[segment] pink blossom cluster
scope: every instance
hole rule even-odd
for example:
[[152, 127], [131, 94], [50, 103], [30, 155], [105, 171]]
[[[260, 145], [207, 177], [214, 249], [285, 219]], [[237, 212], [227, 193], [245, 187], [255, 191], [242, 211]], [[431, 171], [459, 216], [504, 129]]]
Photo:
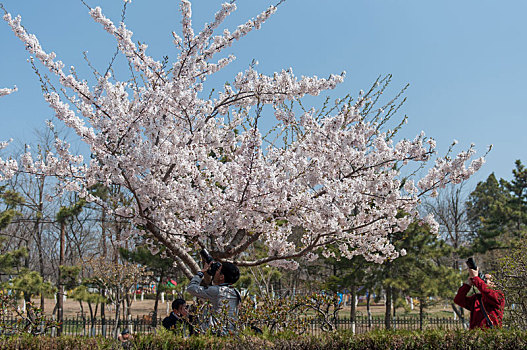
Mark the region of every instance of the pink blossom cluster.
[[[224, 19], [237, 8], [233, 3], [226, 3], [200, 33], [194, 34], [190, 0], [181, 0], [182, 23], [181, 36], [174, 33], [174, 43], [180, 50], [177, 60], [168, 68], [146, 54], [147, 45], [135, 45], [131, 33], [122, 22], [118, 28], [98, 7], [91, 10], [89, 15], [117, 40], [119, 48], [131, 65], [144, 79], [144, 84], [110, 80], [109, 74], [100, 78], [94, 88], [63, 71], [63, 65], [53, 54], [45, 52], [34, 35], [26, 33], [19, 16], [13, 19], [8, 13], [4, 18], [33, 55], [57, 77], [69, 94], [67, 100], [52, 92], [44, 95], [57, 117], [73, 130], [90, 148], [93, 158], [88, 165], [80, 156], [71, 155], [68, 144], [57, 140], [56, 153], [35, 161], [29, 152], [20, 161], [26, 171], [61, 176], [66, 189], [76, 191], [89, 200], [103, 202], [87, 193], [86, 189], [94, 184], [119, 185], [131, 199], [128, 205], [114, 209], [114, 213], [129, 220], [133, 227], [122, 238], [126, 239], [135, 234], [145, 235], [152, 251], [157, 252], [163, 245], [188, 276], [199, 268], [192, 254], [197, 244], [207, 244], [217, 258], [234, 260], [241, 265], [267, 264], [296, 269], [296, 258], [316, 259], [315, 251], [331, 244], [338, 247], [343, 256], [363, 255], [369, 260], [381, 262], [399, 255], [390, 241], [391, 233], [403, 230], [418, 217], [417, 207], [422, 195], [431, 193], [451, 182], [458, 182], [472, 175], [484, 161], [480, 158], [466, 166], [473, 154], [472, 148], [453, 159], [441, 158], [417, 184], [411, 179], [402, 184], [402, 176], [396, 165], [427, 162], [434, 153], [435, 142], [422, 134], [411, 140], [395, 142], [374, 123], [365, 121], [360, 112], [361, 99], [353, 106], [346, 106], [321, 120], [311, 111], [297, 117], [293, 111], [283, 109], [283, 103], [331, 89], [343, 80], [344, 73], [326, 78], [294, 76], [291, 69], [267, 76], [251, 68], [239, 74], [211, 99], [202, 92], [204, 80], [234, 60], [233, 55], [212, 62], [214, 56], [251, 31], [257, 29], [277, 10], [272, 6], [234, 31], [225, 30], [219, 35], [214, 34]], [[262, 104], [274, 107], [277, 128], [294, 132], [293, 141], [287, 144], [267, 146], [258, 126]], [[264, 242], [269, 256], [251, 261], [245, 252], [256, 242]], [[1, 161], [2, 173], [9, 175], [15, 168], [15, 161]], [[434, 218], [425, 218], [432, 228], [436, 227]], [[334, 254], [326, 249], [325, 255]]]

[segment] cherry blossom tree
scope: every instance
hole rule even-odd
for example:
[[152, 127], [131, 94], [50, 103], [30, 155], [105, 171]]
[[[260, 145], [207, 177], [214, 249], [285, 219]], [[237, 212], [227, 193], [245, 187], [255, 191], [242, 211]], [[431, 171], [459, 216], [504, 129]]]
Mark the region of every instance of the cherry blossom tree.
[[[234, 56], [221, 54], [236, 41], [262, 26], [278, 7], [272, 6], [233, 30], [218, 30], [224, 19], [236, 9], [234, 2], [224, 3], [211, 22], [196, 34], [192, 28], [191, 1], [181, 0], [182, 25], [180, 34], [173, 33], [174, 45], [180, 50], [175, 62], [159, 61], [146, 54], [146, 44], [134, 44], [131, 32], [123, 22], [116, 26], [98, 7], [89, 9], [90, 16], [116, 39], [120, 52], [131, 66], [131, 79], [119, 81], [112, 78], [110, 68], [92, 86], [79, 78], [73, 68], [68, 73], [54, 53], [45, 51], [35, 36], [27, 32], [19, 18], [5, 12], [4, 19], [32, 55], [57, 78], [62, 90], [44, 89], [44, 96], [58, 119], [71, 128], [90, 149], [93, 158], [88, 161], [70, 151], [67, 142], [56, 139], [56, 153], [41, 159], [26, 152], [17, 163], [26, 172], [61, 176], [63, 189], [77, 192], [87, 200], [106, 206], [104, 201], [90, 194], [89, 187], [99, 184], [123, 188], [130, 201], [111, 211], [130, 222], [130, 228], [120, 236], [123, 241], [136, 234], [143, 235], [154, 253], [163, 245], [188, 277], [199, 269], [197, 249], [207, 246], [215, 258], [237, 262], [241, 266], [269, 265], [296, 268], [297, 258], [316, 259], [318, 251], [331, 256], [328, 245], [337, 246], [343, 256], [361, 255], [372, 261], [380, 262], [399, 256], [389, 239], [390, 233], [405, 230], [419, 215], [417, 209], [421, 197], [430, 194], [449, 183], [457, 183], [471, 176], [483, 163], [483, 157], [470, 161], [475, 152], [473, 146], [454, 157], [438, 157], [421, 179], [402, 170], [407, 166], [421, 168], [434, 158], [435, 141], [421, 134], [412, 140], [394, 141], [395, 130], [387, 130], [385, 122], [391, 110], [370, 113], [374, 95], [368, 91], [355, 99], [343, 99], [323, 110], [306, 109], [301, 102], [305, 95], [318, 95], [342, 82], [344, 74], [323, 77], [295, 77], [290, 69], [267, 76], [257, 71], [255, 64], [236, 75], [231, 83], [216, 88], [215, 92], [203, 91], [206, 79], [233, 62]], [[11, 160], [1, 163], [0, 174], [7, 177], [17, 164]], [[266, 256], [251, 256], [250, 252], [255, 243], [265, 247]], [[274, 119], [272, 131], [264, 132], [261, 123]], [[422, 220], [434, 227], [438, 226], [430, 215]]]

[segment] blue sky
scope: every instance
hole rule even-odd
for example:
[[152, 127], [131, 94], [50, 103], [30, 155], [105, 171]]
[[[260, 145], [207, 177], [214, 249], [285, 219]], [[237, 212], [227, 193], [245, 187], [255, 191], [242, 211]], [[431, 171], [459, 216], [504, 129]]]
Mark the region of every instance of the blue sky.
[[[527, 113], [523, 102], [527, 100], [527, 24], [524, 17], [527, 12], [527, 0], [465, 0], [461, 1], [385, 0], [287, 0], [261, 30], [252, 33], [227, 51], [237, 56], [237, 61], [218, 77], [218, 82], [230, 81], [235, 73], [246, 68], [253, 58], [259, 61], [258, 70], [268, 74], [291, 66], [297, 75], [315, 75], [324, 77], [332, 73], [348, 72], [345, 82], [328, 95], [336, 98], [368, 88], [378, 75], [393, 73], [392, 94], [409, 82], [408, 100], [402, 111], [410, 118], [401, 136], [412, 138], [422, 130], [437, 140], [440, 155], [454, 139], [459, 141], [460, 150], [473, 142], [482, 155], [490, 143], [494, 145], [486, 164], [476, 176], [474, 181], [484, 180], [492, 171], [499, 177], [510, 179], [515, 159], [525, 161]], [[90, 78], [90, 72], [83, 60], [82, 52], [87, 51], [92, 63], [103, 71], [115, 50], [115, 41], [89, 17], [87, 8], [77, 0], [1, 0], [12, 15], [21, 14], [23, 23], [30, 32], [35, 33], [46, 50], [55, 52], [67, 66], [74, 65], [83, 77]], [[31, 141], [34, 130], [44, 128], [44, 120], [52, 118], [52, 112], [41, 98], [40, 85], [27, 60], [29, 55], [4, 21], [0, 26], [0, 87], [18, 86], [19, 92], [0, 99], [0, 141], [12, 138], [21, 143]], [[127, 24], [135, 39], [149, 44], [149, 54], [159, 59], [166, 54], [173, 59], [177, 54], [171, 42], [171, 31], [180, 31], [179, 1], [135, 0], [127, 7]], [[237, 0], [238, 10], [226, 21], [225, 26], [231, 29], [276, 2], [265, 0]], [[198, 0], [193, 3], [194, 26], [196, 31], [213, 18], [222, 1], [214, 0]], [[101, 6], [107, 16], [118, 22], [122, 6], [121, 0], [86, 0], [90, 6]]]

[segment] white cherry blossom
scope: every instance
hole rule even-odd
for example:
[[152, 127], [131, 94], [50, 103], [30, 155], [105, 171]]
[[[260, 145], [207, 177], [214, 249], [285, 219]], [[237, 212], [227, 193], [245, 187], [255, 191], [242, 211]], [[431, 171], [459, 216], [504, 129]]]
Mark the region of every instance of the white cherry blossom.
[[[338, 247], [343, 256], [363, 255], [369, 260], [381, 262], [399, 255], [390, 241], [390, 233], [405, 230], [419, 215], [417, 209], [421, 196], [433, 193], [448, 183], [463, 181], [483, 165], [482, 157], [467, 165], [474, 154], [473, 147], [453, 158], [438, 158], [423, 178], [403, 180], [401, 165], [426, 163], [434, 156], [435, 141], [422, 134], [411, 140], [394, 141], [375, 121], [368, 120], [362, 113], [368, 94], [361, 94], [355, 104], [343, 104], [322, 118], [312, 110], [300, 112], [284, 108], [286, 102], [299, 100], [306, 95], [318, 95], [342, 82], [344, 73], [327, 77], [296, 77], [290, 68], [267, 77], [252, 67], [238, 74], [212, 96], [202, 91], [207, 77], [223, 69], [235, 59], [232, 55], [213, 61], [214, 57], [253, 30], [258, 30], [276, 10], [273, 5], [232, 32], [226, 29], [215, 35], [223, 20], [237, 8], [233, 3], [225, 3], [202, 31], [196, 34], [192, 26], [191, 1], [181, 0], [181, 34], [174, 33], [174, 44], [179, 50], [178, 59], [167, 66], [146, 54], [147, 45], [137, 45], [123, 22], [118, 27], [97, 7], [90, 10], [90, 16], [117, 40], [118, 48], [145, 83], [110, 80], [110, 74], [100, 77], [94, 87], [63, 71], [64, 64], [42, 48], [36, 37], [25, 30], [20, 18], [5, 14], [4, 19], [29, 51], [56, 77], [69, 96], [64, 98], [54, 92], [46, 92], [44, 97], [59, 119], [70, 128], [88, 145], [93, 156], [89, 162], [70, 152], [68, 143], [56, 140], [56, 154], [49, 153], [44, 160], [27, 153], [19, 160], [24, 171], [61, 176], [63, 188], [76, 191], [88, 200], [102, 202], [86, 190], [94, 184], [117, 185], [126, 190], [131, 204], [115, 209], [114, 213], [130, 221], [133, 227], [123, 237], [138, 234], [146, 236], [149, 247], [156, 252], [163, 245], [188, 276], [199, 269], [195, 252], [199, 245], [209, 247], [216, 258], [234, 261], [245, 266], [264, 264], [293, 268], [298, 266], [295, 258], [315, 259], [314, 252], [331, 244]], [[288, 142], [271, 143], [258, 127], [262, 118], [275, 118], [276, 134], [289, 134]], [[0, 160], [0, 179], [11, 176], [17, 167], [16, 160]], [[256, 242], [263, 242], [269, 255], [255, 260], [247, 253]], [[275, 112], [265, 112], [263, 105], [270, 105]], [[424, 220], [435, 229], [433, 217]], [[334, 252], [323, 250], [325, 257]]]
[[13, 93], [19, 90], [18, 89], [16, 86], [13, 88], [0, 88], [0, 97], [8, 95]]

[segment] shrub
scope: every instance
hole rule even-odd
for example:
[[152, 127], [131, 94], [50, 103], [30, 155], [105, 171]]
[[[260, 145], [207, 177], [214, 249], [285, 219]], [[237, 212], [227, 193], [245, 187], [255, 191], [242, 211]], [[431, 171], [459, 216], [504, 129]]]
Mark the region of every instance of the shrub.
[[[503, 350], [522, 349], [527, 348], [527, 331], [497, 329], [484, 331], [444, 331], [438, 330], [422, 331], [379, 331], [356, 335], [346, 332], [337, 332], [325, 333], [319, 336], [298, 335], [291, 332], [274, 335], [264, 335], [258, 336], [247, 333], [230, 337], [198, 336], [187, 338], [183, 338], [167, 331], [161, 330], [156, 334], [137, 335], [131, 345], [131, 349], [154, 350], [176, 349], [193, 350], [203, 349], [218, 350], [271, 350], [294, 349], [306, 350], [367, 349], [396, 349], [400, 350], [421, 349], [469, 349], [488, 350], [492, 349]], [[40, 349], [44, 350], [53, 349], [120, 349], [120, 344], [115, 340], [99, 338], [71, 337], [66, 336], [54, 338], [45, 336], [34, 337], [26, 335], [8, 338], [0, 338], [0, 349]]]
[[9, 337], [1, 336], [0, 338], [0, 349], [13, 349], [36, 350], [98, 350], [122, 349], [118, 341], [114, 339], [108, 339], [99, 337], [95, 337], [63, 336], [58, 337], [42, 336], [33, 336], [26, 334]]

